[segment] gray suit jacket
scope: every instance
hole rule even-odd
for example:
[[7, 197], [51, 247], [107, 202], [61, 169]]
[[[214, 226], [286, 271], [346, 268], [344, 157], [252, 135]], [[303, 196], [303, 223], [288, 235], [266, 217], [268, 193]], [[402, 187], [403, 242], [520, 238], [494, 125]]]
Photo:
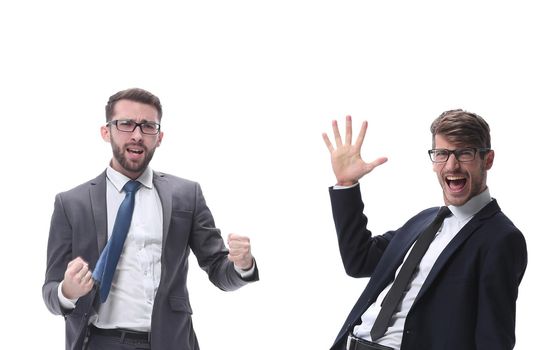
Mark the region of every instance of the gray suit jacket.
[[[154, 303], [151, 325], [151, 345], [153, 350], [195, 350], [199, 348], [191, 319], [192, 312], [186, 285], [189, 253], [193, 251], [201, 268], [206, 271], [211, 281], [222, 290], [235, 290], [251, 281], [259, 280], [257, 269], [250, 281], [240, 277], [227, 257], [228, 253], [219, 230], [215, 228], [214, 220], [206, 204], [198, 183], [165, 174], [154, 172], [153, 182], [162, 202], [163, 214], [163, 245], [161, 261], [161, 279]], [[60, 305], [57, 294], [58, 285], [63, 279], [68, 263], [78, 255], [94, 267], [107, 240], [106, 175], [104, 171], [100, 176], [71, 190], [57, 195], [55, 201], [48, 242], [46, 275], [43, 287], [43, 298], [48, 308], [52, 313], [64, 316], [66, 323], [66, 349], [82, 349], [89, 319], [98, 302], [96, 288], [78, 300], [74, 310], [65, 310]]]

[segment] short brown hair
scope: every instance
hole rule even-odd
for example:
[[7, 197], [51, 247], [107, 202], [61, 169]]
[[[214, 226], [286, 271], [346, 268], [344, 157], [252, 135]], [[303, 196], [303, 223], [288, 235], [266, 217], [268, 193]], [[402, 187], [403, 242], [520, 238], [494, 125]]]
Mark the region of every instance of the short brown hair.
[[468, 145], [475, 147], [486, 148], [491, 149], [490, 129], [488, 123], [480, 116], [474, 113], [468, 112], [461, 109], [444, 111], [439, 117], [435, 119], [431, 125], [432, 141], [432, 147], [435, 147], [435, 135], [439, 134], [446, 137], [450, 142], [459, 144]]
[[110, 97], [105, 108], [106, 114], [106, 121], [109, 122], [113, 116], [114, 111], [114, 107], [117, 102], [121, 100], [129, 100], [153, 106], [157, 110], [159, 121], [162, 117], [162, 108], [161, 103], [158, 97], [146, 90], [138, 88], [130, 88], [116, 93]]

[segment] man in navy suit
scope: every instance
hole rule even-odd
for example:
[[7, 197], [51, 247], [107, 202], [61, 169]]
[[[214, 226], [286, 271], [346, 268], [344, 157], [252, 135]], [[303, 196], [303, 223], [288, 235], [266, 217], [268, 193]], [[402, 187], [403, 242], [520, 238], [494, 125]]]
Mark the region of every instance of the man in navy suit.
[[420, 261], [416, 266], [404, 290], [399, 289], [396, 308], [389, 313], [389, 321], [382, 329], [381, 335], [372, 331], [379, 315], [383, 313], [384, 299], [398, 283], [393, 283], [418, 237], [434, 220], [438, 208], [426, 209], [410, 219], [399, 229], [375, 237], [368, 231], [358, 180], [388, 159], [383, 157], [369, 163], [363, 161], [360, 154], [368, 123], [364, 123], [353, 145], [351, 117], [346, 118], [345, 139], [341, 138], [337, 123], [333, 120], [334, 146], [325, 133], [323, 138], [331, 154], [332, 167], [338, 183], [330, 189], [333, 215], [342, 259], [346, 272], [353, 277], [370, 277], [369, 283], [348, 316], [331, 349], [336, 350], [392, 349], [411, 350], [499, 350], [513, 349], [515, 342], [515, 313], [518, 288], [526, 268], [527, 250], [523, 235], [502, 212], [495, 199], [491, 197], [486, 182], [487, 172], [493, 166], [494, 152], [491, 148], [489, 125], [480, 116], [461, 110], [443, 112], [431, 125], [432, 149], [428, 151], [435, 172], [442, 189], [444, 202], [451, 212], [444, 220]]
[[[191, 251], [195, 254], [199, 265], [208, 274], [210, 281], [223, 290], [235, 290], [259, 278], [248, 238], [237, 234], [228, 235], [229, 250], [225, 245], [220, 232], [215, 225], [198, 183], [152, 170], [148, 165], [164, 136], [160, 128], [162, 109], [159, 98], [145, 90], [135, 88], [118, 92], [109, 98], [106, 108], [106, 123], [101, 128], [101, 137], [112, 146], [113, 154], [110, 164], [99, 176], [75, 188], [56, 196], [49, 237], [47, 256], [47, 267], [43, 291], [44, 300], [50, 312], [64, 316], [66, 324], [66, 349], [113, 350], [143, 349], [162, 350], [198, 350], [199, 346], [192, 324], [192, 313], [187, 286], [188, 258]], [[131, 222], [106, 301], [100, 301], [98, 286], [91, 275], [107, 242], [125, 194], [124, 187], [131, 179], [139, 182]]]

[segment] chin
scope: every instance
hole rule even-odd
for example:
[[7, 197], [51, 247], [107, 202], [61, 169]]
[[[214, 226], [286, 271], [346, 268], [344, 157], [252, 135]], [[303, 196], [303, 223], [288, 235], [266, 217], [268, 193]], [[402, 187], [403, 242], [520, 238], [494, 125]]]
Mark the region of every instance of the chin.
[[458, 197], [450, 196], [447, 194], [444, 195], [444, 200], [446, 205], [461, 206], [465, 204], [468, 200], [470, 198], [466, 197]]

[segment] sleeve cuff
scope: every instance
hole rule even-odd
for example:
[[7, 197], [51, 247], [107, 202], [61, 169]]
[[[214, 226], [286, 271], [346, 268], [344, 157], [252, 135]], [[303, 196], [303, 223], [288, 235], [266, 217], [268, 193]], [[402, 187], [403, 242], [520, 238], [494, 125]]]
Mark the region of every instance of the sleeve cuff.
[[340, 190], [353, 188], [357, 186], [358, 186], [359, 183], [358, 182], [354, 184], [349, 186], [345, 186], [335, 185], [333, 186], [333, 190]]
[[254, 274], [256, 266], [255, 260], [253, 259], [252, 267], [250, 269], [246, 270], [240, 268], [234, 265], [234, 268], [237, 273], [244, 279], [246, 279], [252, 277]]
[[58, 299], [60, 304], [62, 308], [69, 310], [75, 309], [76, 303], [78, 299], [69, 299], [64, 296], [62, 292], [62, 286], [63, 282], [61, 282], [58, 286]]

